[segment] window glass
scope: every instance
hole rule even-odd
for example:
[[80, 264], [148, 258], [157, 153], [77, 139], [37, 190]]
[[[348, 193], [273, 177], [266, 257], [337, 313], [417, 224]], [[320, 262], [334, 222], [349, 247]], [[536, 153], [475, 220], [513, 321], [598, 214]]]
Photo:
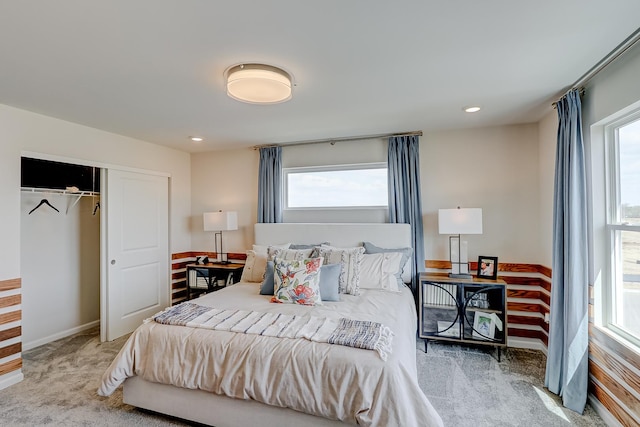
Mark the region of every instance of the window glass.
[[608, 325], [616, 332], [635, 343], [640, 344], [640, 276], [640, 121], [629, 118], [613, 128], [609, 143], [613, 144], [612, 155], [608, 164], [610, 181], [612, 185], [608, 198], [610, 205], [610, 217], [609, 224], [611, 247], [613, 252], [610, 257], [611, 261], [609, 286], [610, 304], [606, 309]]
[[640, 120], [619, 128], [619, 146], [620, 190], [621, 214], [621, 221], [630, 223], [640, 225]]
[[379, 207], [388, 205], [387, 178], [387, 171], [386, 164], [377, 164], [373, 165], [357, 165], [334, 167], [321, 167], [285, 169], [285, 180], [286, 208], [323, 208], [346, 207]]

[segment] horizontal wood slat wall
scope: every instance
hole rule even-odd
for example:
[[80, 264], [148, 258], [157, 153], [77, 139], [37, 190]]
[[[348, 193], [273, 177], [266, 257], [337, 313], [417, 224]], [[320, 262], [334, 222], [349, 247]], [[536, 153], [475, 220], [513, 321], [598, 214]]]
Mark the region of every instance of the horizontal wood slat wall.
[[[498, 277], [507, 283], [508, 336], [538, 340], [547, 348], [549, 327], [544, 315], [550, 312], [551, 268], [535, 264], [515, 263], [498, 263]], [[426, 260], [425, 266], [429, 272], [443, 271], [452, 269], [450, 261], [434, 260]], [[477, 270], [478, 262], [470, 262], [470, 268], [473, 275]]]
[[[172, 282], [172, 293], [171, 304], [174, 305], [186, 300], [187, 294], [187, 289], [186, 266], [191, 263], [195, 262], [196, 256], [206, 256], [213, 259], [217, 258], [217, 254], [214, 252], [209, 252], [187, 251], [188, 252], [183, 252], [172, 254], [172, 272], [171, 276]], [[246, 254], [242, 253], [227, 253], [227, 259], [236, 262], [244, 262], [246, 259]]]
[[21, 350], [22, 352], [21, 333], [21, 281], [19, 278], [0, 281], [0, 323], [0, 359], [5, 360], [0, 365], [0, 381], [3, 376], [14, 372], [21, 369], [22, 365]]
[[640, 425], [640, 355], [634, 350], [609, 334], [604, 330], [594, 325], [590, 318], [589, 331], [589, 390], [591, 397], [597, 399], [623, 426], [635, 426]]

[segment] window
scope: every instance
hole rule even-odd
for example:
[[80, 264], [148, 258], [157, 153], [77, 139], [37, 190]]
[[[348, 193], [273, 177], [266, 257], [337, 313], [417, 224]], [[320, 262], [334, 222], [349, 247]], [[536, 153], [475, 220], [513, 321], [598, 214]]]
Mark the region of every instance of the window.
[[383, 207], [388, 206], [387, 178], [387, 165], [383, 163], [369, 164], [313, 167], [284, 169], [285, 197], [285, 209], [357, 208], [364, 207]]
[[610, 261], [607, 300], [604, 313], [609, 329], [640, 346], [640, 271], [640, 111], [606, 126], [606, 140], [608, 151], [607, 172], [608, 180], [607, 205], [608, 203], [607, 224], [610, 252], [608, 257]]

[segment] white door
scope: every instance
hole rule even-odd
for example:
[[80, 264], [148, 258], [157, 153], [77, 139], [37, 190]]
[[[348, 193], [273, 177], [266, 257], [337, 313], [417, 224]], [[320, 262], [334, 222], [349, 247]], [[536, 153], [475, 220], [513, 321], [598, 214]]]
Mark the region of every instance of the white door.
[[169, 305], [170, 284], [168, 236], [168, 177], [109, 169], [105, 171], [106, 192], [103, 201], [104, 226], [103, 234], [106, 238], [104, 249], [107, 257], [102, 260], [107, 274], [102, 275], [101, 297], [102, 305], [101, 338], [110, 341], [132, 331], [146, 319]]

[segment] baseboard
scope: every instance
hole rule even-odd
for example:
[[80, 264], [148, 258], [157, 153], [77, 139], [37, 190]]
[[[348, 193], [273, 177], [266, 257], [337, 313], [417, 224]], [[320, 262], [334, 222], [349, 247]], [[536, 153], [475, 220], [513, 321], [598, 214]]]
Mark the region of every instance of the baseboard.
[[588, 403], [593, 407], [595, 411], [609, 427], [624, 427], [607, 409], [595, 396], [589, 393], [588, 396]]
[[0, 380], [0, 390], [1, 390], [22, 381], [24, 377], [22, 372], [21, 370], [17, 370], [17, 371], [4, 375]]
[[517, 348], [530, 349], [542, 351], [546, 355], [547, 353], [547, 348], [541, 340], [532, 338], [520, 337], [508, 337], [507, 346]]
[[29, 350], [34, 348], [72, 335], [92, 328], [100, 324], [100, 320], [96, 320], [64, 331], [59, 332], [43, 338], [33, 341], [27, 343], [23, 343], [23, 351]]

